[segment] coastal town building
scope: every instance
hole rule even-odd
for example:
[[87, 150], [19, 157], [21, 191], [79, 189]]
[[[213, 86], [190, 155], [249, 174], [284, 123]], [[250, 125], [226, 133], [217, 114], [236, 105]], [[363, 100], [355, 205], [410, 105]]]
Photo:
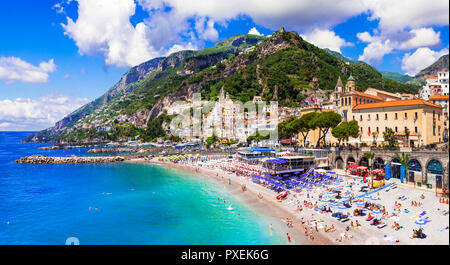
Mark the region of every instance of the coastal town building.
[[426, 79], [426, 83], [420, 91], [419, 94], [420, 94], [420, 98], [427, 100], [429, 100], [430, 96], [435, 95], [449, 95], [449, 72], [447, 71], [439, 71], [436, 76], [431, 76]]
[[443, 140], [444, 118], [442, 114], [442, 107], [427, 101], [420, 99], [414, 99], [412, 100], [406, 100], [374, 103], [358, 105], [353, 108], [353, 114], [352, 119], [357, 120], [360, 127], [360, 142], [369, 144], [373, 143], [377, 144], [385, 142], [382, 134], [389, 128], [393, 129], [398, 140], [403, 146], [421, 146], [433, 143], [438, 143]]
[[449, 129], [449, 114], [448, 110], [449, 106], [449, 95], [431, 95], [429, 101], [433, 103], [433, 104], [440, 105], [442, 108], [442, 114], [444, 117], [444, 134], [443, 132], [444, 141], [448, 141]]

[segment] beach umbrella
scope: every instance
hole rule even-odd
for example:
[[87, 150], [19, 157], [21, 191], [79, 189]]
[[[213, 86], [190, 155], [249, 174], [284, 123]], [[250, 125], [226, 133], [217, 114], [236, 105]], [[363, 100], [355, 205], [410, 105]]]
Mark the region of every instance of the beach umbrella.
[[342, 205], [337, 207], [339, 209], [343, 209], [341, 210], [346, 209], [348, 208]]
[[381, 211], [377, 209], [378, 210], [373, 210], [372, 213], [375, 214], [380, 214], [383, 212]]
[[424, 219], [420, 219], [416, 221], [415, 220], [415, 224], [419, 225], [423, 225], [427, 224], [427, 220]]
[[301, 173], [297, 171], [298, 172], [293, 173], [297, 175]]
[[363, 202], [356, 202], [355, 204], [358, 206], [363, 206], [366, 204]]

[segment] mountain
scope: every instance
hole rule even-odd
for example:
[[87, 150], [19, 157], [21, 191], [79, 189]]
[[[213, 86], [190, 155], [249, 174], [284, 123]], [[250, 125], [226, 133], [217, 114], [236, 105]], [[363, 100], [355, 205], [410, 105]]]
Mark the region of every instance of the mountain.
[[443, 70], [449, 71], [449, 55], [447, 54], [438, 59], [437, 61], [428, 67], [419, 72], [418, 74], [414, 76], [414, 79], [409, 83], [424, 85], [426, 82], [426, 78], [430, 77], [431, 76], [437, 76], [437, 72]]
[[383, 77], [391, 79], [401, 83], [406, 83], [414, 79], [414, 78], [408, 75], [405, 75], [394, 72], [382, 72], [380, 73], [384, 76]]
[[172, 117], [167, 115], [167, 111], [174, 101], [189, 101], [194, 93], [200, 92], [204, 100], [216, 100], [222, 88], [234, 99], [244, 102], [251, 100], [255, 95], [262, 96], [265, 101], [276, 100], [283, 106], [301, 106], [304, 99], [311, 95], [326, 99], [334, 88], [339, 77], [345, 82], [350, 75], [354, 76], [357, 82], [357, 89], [363, 91], [369, 87], [395, 92], [417, 93], [418, 88], [412, 85], [402, 84], [390, 79], [384, 78], [376, 69], [365, 63], [349, 61], [338, 57], [305, 41], [295, 32], [288, 32], [281, 29], [268, 38], [255, 35], [239, 35], [220, 42], [211, 48], [195, 51], [181, 51], [162, 58], [156, 58], [129, 70], [116, 85], [99, 98], [64, 118], [53, 127], [34, 134], [23, 141], [42, 142], [56, 141], [65, 142], [73, 142], [103, 140], [124, 140], [135, 137], [148, 141], [165, 136], [166, 125]]
[[[393, 80], [402, 83], [406, 83], [409, 81], [413, 80], [413, 77], [411, 77], [407, 75], [403, 75], [398, 73], [390, 72], [380, 72], [384, 78], [392, 79]], [[345, 62], [355, 64], [363, 64], [368, 65], [368, 64], [362, 61], [354, 60], [348, 58], [344, 56], [340, 53], [339, 52], [333, 51], [327, 48], [325, 48], [326, 51]]]

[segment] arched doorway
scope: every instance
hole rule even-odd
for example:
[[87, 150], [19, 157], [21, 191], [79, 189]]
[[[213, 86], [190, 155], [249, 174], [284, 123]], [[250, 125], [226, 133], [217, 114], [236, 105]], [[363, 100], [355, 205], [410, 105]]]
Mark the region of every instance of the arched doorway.
[[391, 162], [392, 177], [395, 178], [400, 179], [400, 173], [401, 167], [400, 160], [396, 158], [394, 158]]
[[438, 188], [442, 188], [443, 184], [443, 174], [444, 172], [443, 167], [440, 161], [434, 159], [430, 161], [429, 162], [427, 166], [427, 184], [430, 184]]
[[385, 163], [383, 159], [379, 157], [378, 157], [374, 159], [373, 164], [373, 168], [376, 169], [385, 169]]
[[356, 160], [351, 156], [350, 155], [347, 159], [347, 164], [346, 162], [347, 166], [348, 166], [348, 165], [356, 163]]
[[422, 167], [419, 161], [415, 159], [411, 159], [408, 163], [408, 181], [411, 182], [415, 182], [415, 176], [418, 175], [422, 176]]
[[362, 157], [359, 161], [359, 166], [369, 167], [369, 162], [367, 158], [366, 157]]
[[344, 169], [344, 162], [342, 158], [341, 157], [337, 157], [335, 163], [335, 167], [338, 169]]

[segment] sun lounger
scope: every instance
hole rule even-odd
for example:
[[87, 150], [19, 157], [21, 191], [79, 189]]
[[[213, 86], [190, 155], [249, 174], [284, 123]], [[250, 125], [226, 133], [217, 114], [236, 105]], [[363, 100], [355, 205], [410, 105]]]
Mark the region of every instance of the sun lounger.
[[381, 224], [376, 227], [379, 229], [381, 229], [387, 226], [387, 224], [385, 223], [383, 224]]

